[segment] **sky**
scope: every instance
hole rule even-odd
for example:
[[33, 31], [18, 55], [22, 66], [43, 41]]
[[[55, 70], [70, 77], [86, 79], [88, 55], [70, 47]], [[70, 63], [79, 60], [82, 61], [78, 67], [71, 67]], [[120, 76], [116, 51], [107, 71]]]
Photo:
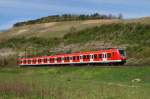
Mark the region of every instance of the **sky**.
[[150, 0], [0, 0], [0, 30], [2, 30], [7, 29], [12, 27], [14, 23], [34, 19], [51, 15], [62, 14], [66, 13], [73, 14], [90, 14], [98, 12], [98, 13], [103, 14], [108, 14], [110, 13], [116, 15], [121, 14], [119, 13], [123, 14], [124, 18], [136, 18], [150, 16]]

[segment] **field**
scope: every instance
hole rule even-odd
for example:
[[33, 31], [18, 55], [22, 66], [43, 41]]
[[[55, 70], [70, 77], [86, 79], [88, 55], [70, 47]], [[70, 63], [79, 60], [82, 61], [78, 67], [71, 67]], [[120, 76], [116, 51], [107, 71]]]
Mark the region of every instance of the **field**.
[[92, 67], [93, 66], [89, 66], [85, 67], [37, 67], [39, 68], [33, 67], [26, 67], [18, 68], [20, 67], [12, 68], [0, 68], [0, 99], [148, 99], [149, 97], [148, 98], [150, 91], [150, 67], [132, 67], [134, 66], [128, 67], [102, 67], [98, 66]]

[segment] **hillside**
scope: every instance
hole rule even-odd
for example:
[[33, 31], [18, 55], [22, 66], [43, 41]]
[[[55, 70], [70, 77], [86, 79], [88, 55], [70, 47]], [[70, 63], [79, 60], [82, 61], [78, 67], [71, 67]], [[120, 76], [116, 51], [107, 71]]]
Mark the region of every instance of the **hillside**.
[[[22, 51], [26, 48], [33, 47], [38, 49], [49, 48], [53, 48], [53, 50], [60, 49], [60, 50], [65, 49], [70, 49], [73, 51], [77, 51], [81, 50], [84, 51], [95, 48], [112, 47], [123, 48], [127, 51], [128, 57], [128, 65], [148, 65], [150, 60], [150, 18], [145, 18], [136, 19], [128, 20], [121, 20], [115, 19], [107, 20], [90, 20], [78, 21], [56, 22], [46, 23], [30, 25], [15, 27], [5, 32], [0, 34], [0, 49], [3, 50], [11, 51], [13, 53], [17, 52], [22, 53]], [[8, 58], [4, 58], [6, 59], [1, 59], [7, 61]], [[2, 54], [5, 53], [9, 53], [7, 52], [3, 52]], [[9, 58], [12, 60], [12, 57]], [[4, 62], [3, 62], [4, 65], [6, 63]], [[9, 63], [6, 62], [8, 65]]]
[[84, 29], [89, 28], [96, 26], [99, 26], [104, 24], [119, 23], [135, 23], [150, 24], [150, 17], [144, 17], [146, 18], [132, 19], [127, 20], [111, 19], [102, 19], [88, 20], [72, 21], [55, 22], [44, 23], [38, 24], [25, 25], [17, 27], [14, 27], [6, 31], [2, 32], [0, 32], [0, 40], [15, 37], [40, 37], [49, 38], [58, 37], [62, 37], [69, 32], [73, 27], [75, 31], [79, 31]]
[[79, 21], [75, 21], [59, 22], [54, 22], [38, 24], [30, 25], [21, 26], [17, 27], [13, 27], [13, 28], [5, 32], [0, 34], [0, 39], [16, 37], [20, 37], [24, 36], [29, 37], [40, 37], [49, 38], [58, 37], [62, 37], [72, 29], [70, 28], [75, 28], [76, 31], [82, 30], [86, 28], [93, 27], [99, 25], [105, 24], [116, 23], [120, 22], [119, 20], [115, 19], [113, 20], [91, 20]]

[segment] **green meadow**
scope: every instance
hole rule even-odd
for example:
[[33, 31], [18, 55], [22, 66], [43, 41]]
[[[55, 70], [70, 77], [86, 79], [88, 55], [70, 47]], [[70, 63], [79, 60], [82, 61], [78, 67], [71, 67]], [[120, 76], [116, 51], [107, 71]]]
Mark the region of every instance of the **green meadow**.
[[76, 67], [71, 66], [71, 67], [67, 66], [69, 67], [27, 67], [5, 68], [0, 68], [0, 99], [149, 99], [150, 94], [150, 67], [147, 66], [143, 67], [136, 67], [132, 66], [126, 67], [117, 67], [88, 66]]

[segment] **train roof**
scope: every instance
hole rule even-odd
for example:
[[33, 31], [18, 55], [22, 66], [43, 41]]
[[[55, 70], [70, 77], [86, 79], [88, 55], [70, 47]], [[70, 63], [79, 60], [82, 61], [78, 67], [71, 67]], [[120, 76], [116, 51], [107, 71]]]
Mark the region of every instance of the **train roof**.
[[83, 51], [70, 53], [65, 53], [53, 55], [46, 56], [42, 56], [34, 57], [27, 58], [23, 57], [25, 58], [19, 58], [22, 59], [28, 59], [41, 58], [46, 58], [48, 57], [51, 58], [49, 57], [53, 58], [58, 57], [62, 57], [62, 55], [65, 56], [72, 56], [76, 55], [85, 54], [96, 53], [104, 51], [108, 51], [112, 50], [110, 51], [114, 50], [112, 51], [118, 50], [122, 50], [124, 49], [112, 48], [99, 48], [94, 51]]

